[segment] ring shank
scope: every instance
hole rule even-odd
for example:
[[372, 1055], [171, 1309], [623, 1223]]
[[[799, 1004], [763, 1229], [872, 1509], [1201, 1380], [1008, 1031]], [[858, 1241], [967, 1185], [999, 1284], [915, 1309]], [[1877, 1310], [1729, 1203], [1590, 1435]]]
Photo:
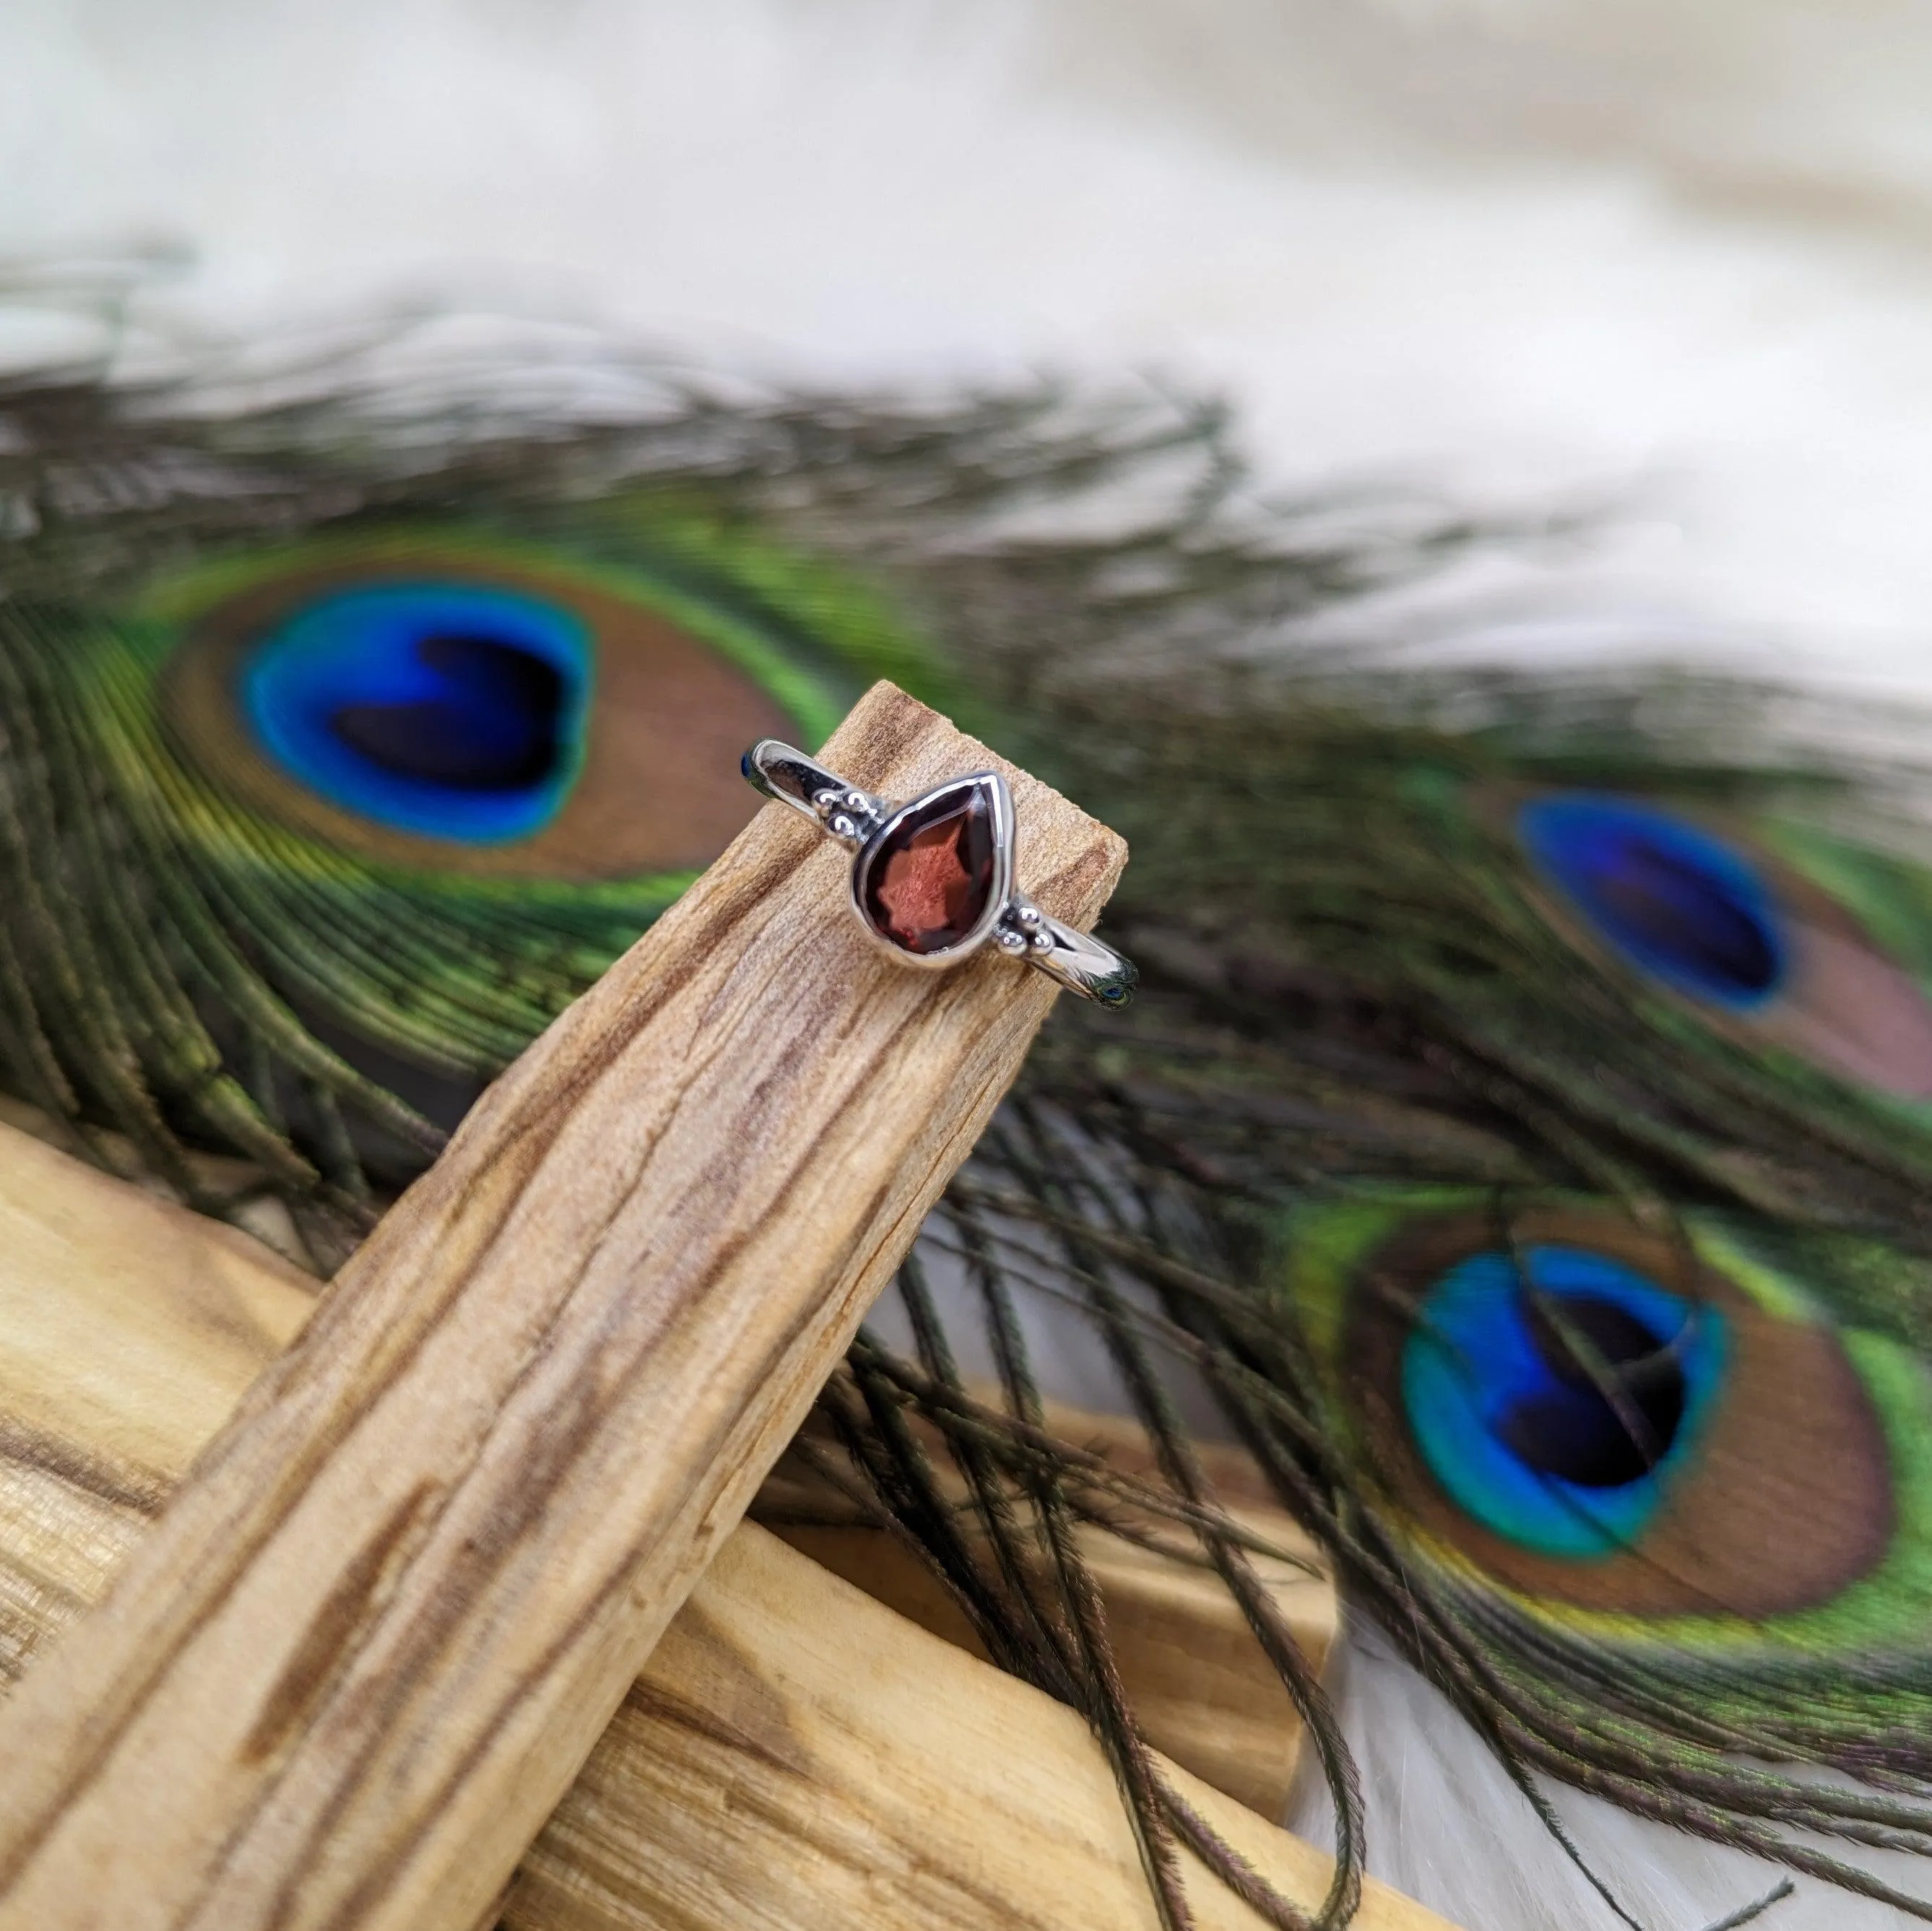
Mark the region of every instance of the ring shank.
[[766, 796], [793, 807], [824, 829], [816, 802], [819, 796], [829, 790], [843, 793], [854, 789], [847, 781], [795, 748], [774, 739], [764, 739], [752, 746], [741, 759], [741, 771], [748, 783]]
[[1028, 962], [1078, 995], [1117, 1009], [1129, 1003], [1138, 977], [1131, 962], [1097, 939], [1082, 933], [1043, 913], [1039, 929], [1053, 940], [1051, 948], [1030, 948], [1024, 956]]

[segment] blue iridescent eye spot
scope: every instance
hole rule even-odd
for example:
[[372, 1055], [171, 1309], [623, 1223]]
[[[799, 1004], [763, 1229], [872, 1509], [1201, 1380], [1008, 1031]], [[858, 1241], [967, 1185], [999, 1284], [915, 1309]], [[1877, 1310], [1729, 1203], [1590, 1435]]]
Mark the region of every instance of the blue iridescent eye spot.
[[560, 807], [579, 769], [592, 680], [592, 637], [578, 616], [535, 596], [481, 584], [392, 582], [333, 593], [296, 610], [249, 652], [239, 676], [242, 710], [263, 751], [284, 771], [337, 806], [398, 831], [469, 843], [496, 844], [538, 831]]
[[1715, 1309], [1670, 1292], [1618, 1261], [1583, 1249], [1549, 1246], [1530, 1248], [1517, 1261], [1501, 1249], [1470, 1255], [1442, 1275], [1427, 1288], [1402, 1354], [1401, 1396], [1412, 1436], [1426, 1465], [1452, 1501], [1476, 1522], [1516, 1544], [1547, 1555], [1580, 1560], [1606, 1557], [1630, 1546], [1661, 1507], [1721, 1390], [1729, 1349], [1724, 1318]]
[[1620, 797], [1569, 793], [1536, 799], [1520, 808], [1517, 833], [1538, 871], [1624, 961], [1689, 997], [1736, 1011], [1749, 1012], [1777, 997], [1788, 976], [1785, 922], [1769, 887], [1748, 859], [1713, 835], [1662, 810]]

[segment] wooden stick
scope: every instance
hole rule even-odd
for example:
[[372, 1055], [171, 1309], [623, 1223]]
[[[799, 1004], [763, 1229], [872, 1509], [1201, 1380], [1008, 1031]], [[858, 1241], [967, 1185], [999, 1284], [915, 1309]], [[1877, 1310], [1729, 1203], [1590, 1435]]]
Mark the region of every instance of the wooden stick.
[[[316, 1283], [227, 1229], [196, 1216], [167, 1213], [140, 1194], [0, 1128], [0, 1683], [19, 1675], [28, 1655], [100, 1595], [115, 1558], [130, 1550], [194, 1456], [310, 1315]], [[1118, 1669], [1149, 1740], [1181, 1766], [1270, 1819], [1282, 1813], [1299, 1755], [1301, 1729], [1291, 1701], [1227, 1591], [1212, 1574], [1095, 1531], [1078, 1531], [1105, 1604]], [[778, 1514], [780, 1537], [900, 1614], [977, 1655], [972, 1627], [951, 1597], [895, 1537], [869, 1528], [783, 1526], [782, 1517], [836, 1516], [841, 1501], [794, 1459], [780, 1463], [760, 1491], [758, 1509]], [[1312, 1567], [1256, 1558], [1257, 1569], [1312, 1663], [1318, 1669], [1336, 1628], [1336, 1593], [1306, 1536], [1269, 1501], [1258, 1471], [1246, 1456], [1210, 1444], [1199, 1446], [1220, 1492], [1248, 1527]], [[1048, 1426], [1138, 1473], [1152, 1465], [1145, 1435], [1126, 1419], [1049, 1408]]]
[[[1147, 1930], [1154, 1922], [1124, 1814], [1097, 1744], [1059, 1705], [968, 1657], [962, 1672], [941, 1643], [743, 1525], [728, 1539], [533, 1849], [503, 1915], [508, 1931], [848, 1931], [853, 1924], [890, 1924], [896, 1931]], [[314, 1285], [256, 1245], [0, 1127], [0, 1657], [10, 1677], [100, 1594], [196, 1453], [310, 1313]], [[1182, 1777], [1202, 1814], [1286, 1895], [1312, 1905], [1328, 1883], [1327, 1859]], [[1444, 1931], [1439, 1919], [1371, 1885], [1357, 1931]], [[1252, 1931], [1259, 1921], [1197, 1873], [1191, 1888], [1204, 1931]]]
[[[615, 1711], [641, 1663], [744, 1505], [1018, 1066], [1053, 994], [1045, 978], [990, 955], [944, 976], [908, 973], [867, 949], [844, 901], [846, 854], [791, 814], [764, 811], [697, 885], [500, 1080], [338, 1279], [300, 1342], [252, 1393], [97, 1610], [29, 1678], [0, 1718], [0, 1926], [35, 1931], [472, 1931]], [[922, 706], [878, 685], [826, 748], [831, 765], [875, 792], [902, 796], [996, 760]], [[1089, 926], [1125, 859], [1120, 839], [1010, 767], [1022, 835], [1022, 880], [1053, 916]]]
[[[1267, 1819], [1280, 1816], [1288, 1800], [1303, 1738], [1294, 1702], [1232, 1595], [1214, 1572], [1088, 1525], [1074, 1531], [1104, 1603], [1116, 1665], [1148, 1741], [1177, 1763]], [[798, 1456], [787, 1456], [762, 1489], [752, 1513], [792, 1546], [916, 1623], [977, 1657], [986, 1654], [958, 1603], [899, 1537], [874, 1527], [832, 1525], [850, 1507]], [[1326, 1561], [1301, 1527], [1276, 1505], [1252, 1459], [1229, 1445], [1196, 1444], [1220, 1498], [1243, 1526], [1288, 1558], [1257, 1553], [1250, 1559], [1312, 1668], [1321, 1669], [1338, 1628], [1337, 1594]], [[1156, 1462], [1146, 1434], [1132, 1420], [1049, 1404], [1044, 1419], [1054, 1435], [1105, 1453], [1115, 1468], [1144, 1475]], [[1185, 1532], [1119, 1505], [1114, 1513], [1172, 1543], [1187, 1542]], [[949, 1483], [943, 1459], [935, 1458], [942, 1486], [963, 1496], [964, 1484]], [[978, 1533], [976, 1518], [963, 1512], [958, 1526], [969, 1538]]]
[[[1101, 1751], [1078, 1714], [887, 1611], [850, 1585], [746, 1523], [693, 1593], [574, 1787], [526, 1857], [505, 1915], [513, 1931], [1155, 1931], [1157, 1918], [1120, 1801]], [[1288, 1898], [1309, 1909], [1320, 1901], [1331, 1872], [1328, 1857], [1172, 1765], [1174, 1784], [1232, 1847]], [[1200, 1931], [1261, 1931], [1265, 1921], [1190, 1861], [1186, 1887]], [[1371, 1883], [1352, 1931], [1450, 1931], [1433, 1912]]]

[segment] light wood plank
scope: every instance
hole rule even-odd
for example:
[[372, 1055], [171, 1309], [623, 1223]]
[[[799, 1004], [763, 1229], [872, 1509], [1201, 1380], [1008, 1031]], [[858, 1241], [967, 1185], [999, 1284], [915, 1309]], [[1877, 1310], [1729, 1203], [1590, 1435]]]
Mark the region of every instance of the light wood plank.
[[[744, 1525], [692, 1594], [573, 1790], [527, 1856], [507, 1915], [514, 1931], [1155, 1931], [1157, 1921], [1107, 1764], [1075, 1712], [902, 1619], [749, 1523]], [[1232, 1847], [1291, 1899], [1311, 1906], [1324, 1891], [1331, 1866], [1323, 1855], [1178, 1768], [1175, 1784]], [[1265, 1921], [1190, 1862], [1188, 1890], [1201, 1931], [1258, 1931]], [[1449, 1931], [1440, 1918], [1384, 1887], [1369, 1885], [1353, 1931]]]
[[[774, 807], [495, 1086], [338, 1278], [297, 1345], [257, 1384], [124, 1570], [109, 1600], [40, 1663], [0, 1715], [0, 1927], [40, 1931], [471, 1931], [608, 1721], [651, 1647], [728, 1531], [1018, 1068], [1053, 994], [1048, 981], [991, 956], [945, 976], [907, 973], [866, 949], [843, 902], [845, 853]], [[826, 747], [832, 766], [887, 796], [997, 761], [904, 694], [878, 685]], [[1120, 840], [1026, 775], [1006, 767], [1023, 828], [1021, 880], [1052, 915], [1090, 926], [1125, 859]]]
[[[17, 1674], [28, 1654], [100, 1594], [110, 1564], [126, 1551], [214, 1429], [308, 1316], [316, 1283], [250, 1241], [197, 1216], [154, 1213], [130, 1189], [0, 1127], [0, 1678]], [[1150, 1741], [1184, 1767], [1269, 1819], [1281, 1815], [1300, 1752], [1300, 1728], [1290, 1701], [1226, 1591], [1212, 1576], [1092, 1531], [1081, 1537], [1104, 1598], [1121, 1675]], [[896, 1538], [862, 1528], [779, 1527], [780, 1537], [922, 1627], [979, 1654], [971, 1628], [952, 1599]], [[1292, 1519], [1269, 1506], [1258, 1471], [1237, 1451], [1206, 1444], [1201, 1451], [1220, 1491], [1250, 1528], [1319, 1568], [1316, 1550]], [[1259, 1557], [1256, 1567], [1318, 1669], [1336, 1633], [1336, 1594], [1325, 1576]], [[1048, 1426], [1138, 1473], [1151, 1464], [1140, 1431], [1122, 1418], [1054, 1408]], [[788, 1459], [766, 1483], [760, 1503], [792, 1514], [836, 1510], [837, 1501]]]
[[[511, 1931], [848, 1931], [854, 1925], [969, 1931], [1097, 1923], [1131, 1931], [1152, 1923], [1118, 1800], [1093, 1739], [1051, 1700], [975, 1663], [962, 1675], [941, 1654], [948, 1647], [875, 1603], [826, 1591], [811, 1567], [745, 1525], [733, 1534], [548, 1826], [505, 1918]], [[193, 1456], [310, 1314], [313, 1285], [250, 1243], [0, 1127], [0, 1378], [17, 1385], [14, 1360], [32, 1360], [42, 1420], [31, 1435], [0, 1416], [0, 1649], [18, 1666], [98, 1594]], [[1328, 1881], [1327, 1860], [1210, 1792], [1195, 1792], [1202, 1812], [1288, 1895], [1312, 1903]], [[1373, 1886], [1358, 1923], [1366, 1931], [1442, 1931], [1440, 1921]], [[1198, 1885], [1208, 1925], [1252, 1927], [1252, 1915]]]
[[[1076, 1535], [1103, 1599], [1117, 1665], [1148, 1740], [1176, 1762], [1268, 1819], [1285, 1810], [1300, 1756], [1302, 1730], [1293, 1702], [1233, 1598], [1212, 1570], [1084, 1525]], [[764, 1489], [753, 1512], [790, 1545], [925, 1628], [979, 1657], [985, 1654], [966, 1615], [927, 1567], [893, 1534], [874, 1528], [830, 1525], [850, 1509], [798, 1456], [787, 1456]], [[1202, 1444], [1197, 1451], [1226, 1506], [1242, 1525], [1282, 1554], [1252, 1553], [1252, 1567], [1314, 1669], [1322, 1669], [1338, 1628], [1338, 1598], [1328, 1565], [1300, 1525], [1274, 1505], [1253, 1461], [1232, 1445]], [[1049, 1404], [1045, 1424], [1064, 1440], [1101, 1453], [1123, 1471], [1145, 1476], [1155, 1465], [1144, 1432], [1132, 1420]], [[1115, 1515], [1185, 1549], [1186, 1531], [1122, 1505]], [[980, 1390], [980, 1398], [997, 1404], [996, 1390]]]

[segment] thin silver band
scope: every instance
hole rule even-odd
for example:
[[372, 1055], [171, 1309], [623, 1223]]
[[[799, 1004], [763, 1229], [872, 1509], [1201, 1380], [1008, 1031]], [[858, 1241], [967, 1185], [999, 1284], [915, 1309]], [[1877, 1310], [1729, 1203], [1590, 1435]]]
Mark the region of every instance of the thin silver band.
[[[1015, 829], [1010, 793], [998, 773], [974, 773], [902, 805], [893, 805], [855, 786], [794, 748], [769, 738], [752, 746], [741, 761], [744, 777], [759, 791], [794, 808], [855, 853], [852, 903], [867, 935], [905, 964], [926, 969], [950, 966], [988, 943], [1032, 965], [1071, 991], [1098, 1003], [1119, 1008], [1130, 999], [1138, 976], [1132, 964], [1100, 941], [1075, 930], [1042, 911], [1012, 881]], [[961, 942], [923, 954], [908, 950], [880, 932], [866, 910], [862, 889], [870, 862], [902, 820], [947, 792], [977, 789], [986, 799], [994, 835], [994, 886], [987, 910]]]

